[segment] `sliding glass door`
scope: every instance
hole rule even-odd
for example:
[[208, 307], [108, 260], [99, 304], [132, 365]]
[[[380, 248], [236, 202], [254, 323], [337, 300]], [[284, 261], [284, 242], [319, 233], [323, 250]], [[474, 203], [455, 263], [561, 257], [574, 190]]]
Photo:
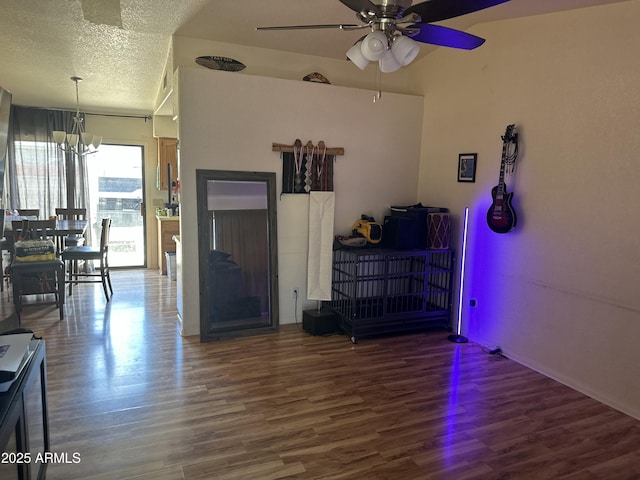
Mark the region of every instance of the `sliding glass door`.
[[144, 196], [143, 167], [143, 146], [127, 145], [107, 145], [103, 144], [97, 153], [89, 156], [87, 160], [90, 224], [92, 228], [93, 243], [100, 239], [99, 230], [102, 218], [111, 217], [112, 223], [110, 234], [109, 257], [110, 267], [137, 267], [146, 265], [144, 217], [143, 200]]

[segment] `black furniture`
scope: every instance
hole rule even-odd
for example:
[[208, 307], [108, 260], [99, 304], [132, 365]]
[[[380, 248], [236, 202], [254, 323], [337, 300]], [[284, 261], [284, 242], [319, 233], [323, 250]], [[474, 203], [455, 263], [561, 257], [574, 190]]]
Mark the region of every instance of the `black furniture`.
[[24, 217], [35, 217], [36, 220], [38, 218], [40, 214], [40, 210], [38, 209], [17, 209], [18, 215]]
[[302, 328], [308, 333], [315, 336], [329, 335], [338, 331], [338, 317], [331, 309], [325, 308], [320, 309], [303, 311], [303, 317]]
[[332, 299], [328, 305], [338, 314], [340, 327], [350, 336], [354, 344], [360, 337], [420, 329], [437, 326], [450, 328], [452, 305], [452, 292], [454, 276], [455, 254], [453, 249], [439, 250], [396, 250], [380, 248], [353, 248], [334, 250], [332, 281]]
[[[102, 283], [105, 297], [108, 302], [110, 300], [109, 291], [113, 296], [113, 290], [110, 277], [108, 258], [109, 238], [111, 222], [111, 218], [104, 218], [102, 221], [101, 236], [99, 247], [87, 246], [82, 245], [78, 246], [69, 246], [62, 251], [62, 260], [68, 263], [68, 278], [66, 282], [69, 286], [69, 295], [73, 294], [72, 293], [73, 284], [84, 283]], [[82, 261], [87, 262], [95, 260], [99, 262], [97, 273], [84, 271], [80, 271], [77, 264]]]
[[8, 390], [0, 394], [0, 450], [7, 461], [0, 462], [0, 478], [4, 480], [44, 480], [46, 473], [48, 452], [50, 452], [50, 445], [47, 400], [46, 365], [45, 344], [44, 340], [32, 340], [33, 354], [22, 372], [13, 382]]
[[[62, 208], [56, 208], [55, 211], [56, 217], [61, 220], [86, 220], [86, 208], [78, 208], [74, 209]], [[61, 252], [66, 247], [84, 245], [85, 241], [84, 235], [71, 234], [60, 238], [59, 247]]]
[[54, 218], [53, 220], [17, 220], [12, 221], [12, 234], [14, 242], [24, 239], [49, 239], [53, 240], [55, 237], [56, 222]]
[[[64, 319], [64, 264], [55, 254], [54, 247], [56, 220], [39, 220], [35, 221], [16, 221], [12, 222], [14, 241], [13, 247], [14, 258], [10, 267], [11, 281], [13, 285], [13, 300], [19, 320], [23, 307], [22, 297], [26, 295], [54, 295], [54, 302], [59, 311], [60, 320]], [[41, 240], [47, 241], [49, 247], [42, 248], [50, 248], [51, 259], [40, 259], [33, 261], [21, 256], [20, 239]], [[35, 248], [34, 246], [26, 246], [26, 251]]]
[[19, 320], [23, 308], [22, 297], [25, 295], [40, 295], [53, 294], [55, 298], [54, 302], [59, 311], [59, 317], [62, 321], [64, 317], [64, 265], [62, 261], [56, 258], [55, 260], [28, 262], [19, 262], [15, 261], [10, 265], [11, 279], [13, 286], [13, 300]]

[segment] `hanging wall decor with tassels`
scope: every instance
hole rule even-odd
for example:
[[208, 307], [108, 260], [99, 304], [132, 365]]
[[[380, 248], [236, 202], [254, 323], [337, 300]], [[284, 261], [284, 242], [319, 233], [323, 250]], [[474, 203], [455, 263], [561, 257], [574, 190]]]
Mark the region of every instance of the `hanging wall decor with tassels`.
[[316, 146], [310, 141], [305, 145], [297, 138], [293, 145], [273, 144], [272, 151], [281, 151], [283, 162], [282, 185], [282, 193], [308, 194], [312, 191], [333, 191], [333, 176], [335, 156], [344, 154], [344, 148], [327, 148], [322, 140]]

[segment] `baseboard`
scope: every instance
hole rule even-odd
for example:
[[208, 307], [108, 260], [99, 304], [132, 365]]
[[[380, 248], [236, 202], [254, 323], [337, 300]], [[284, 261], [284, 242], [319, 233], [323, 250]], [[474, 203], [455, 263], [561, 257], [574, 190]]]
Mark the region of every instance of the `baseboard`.
[[640, 411], [628, 405], [624, 405], [594, 390], [572, 378], [564, 376], [558, 372], [549, 369], [527, 359], [521, 358], [503, 349], [503, 355], [519, 364], [524, 366], [579, 392], [593, 399], [618, 411], [634, 418], [640, 421]]

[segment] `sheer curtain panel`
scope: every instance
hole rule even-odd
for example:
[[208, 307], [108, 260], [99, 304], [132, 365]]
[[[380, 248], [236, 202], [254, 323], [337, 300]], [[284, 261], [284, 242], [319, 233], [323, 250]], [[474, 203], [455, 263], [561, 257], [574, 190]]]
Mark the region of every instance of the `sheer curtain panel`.
[[[9, 209], [26, 208], [39, 208], [42, 219], [54, 214], [56, 208], [88, 208], [89, 204], [88, 198], [86, 157], [79, 157], [71, 152], [61, 150], [52, 138], [52, 131], [57, 130], [71, 131], [75, 112], [44, 109], [12, 105], [8, 144], [8, 177]], [[89, 219], [92, 212], [87, 211]]]

